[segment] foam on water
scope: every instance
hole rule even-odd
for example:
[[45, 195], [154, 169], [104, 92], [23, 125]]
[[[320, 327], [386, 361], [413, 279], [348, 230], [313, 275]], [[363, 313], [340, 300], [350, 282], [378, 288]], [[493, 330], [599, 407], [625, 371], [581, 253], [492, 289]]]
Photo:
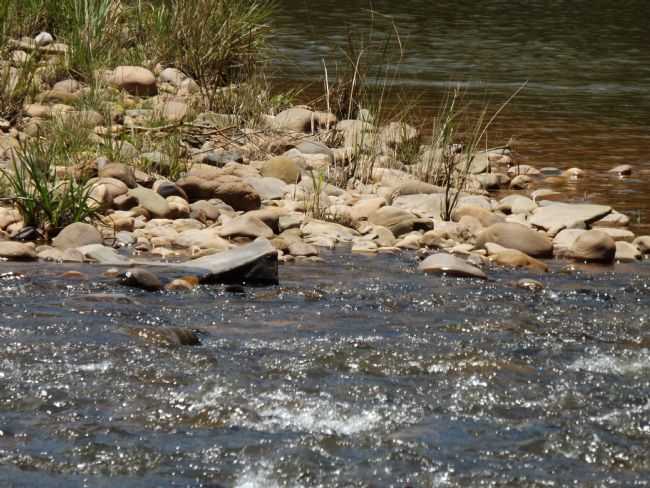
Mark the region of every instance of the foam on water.
[[586, 371], [594, 373], [611, 374], [635, 374], [650, 369], [650, 350], [644, 349], [623, 358], [605, 354], [597, 354], [593, 356], [580, 358], [570, 365], [569, 369], [576, 371]]
[[359, 410], [346, 403], [335, 401], [328, 396], [322, 395], [316, 398], [299, 395], [292, 396], [282, 392], [266, 394], [256, 406], [256, 410], [261, 420], [248, 426], [257, 430], [263, 430], [276, 431], [280, 430], [301, 431], [313, 433], [345, 435], [349, 436], [372, 430], [380, 423], [382, 416], [375, 410]]

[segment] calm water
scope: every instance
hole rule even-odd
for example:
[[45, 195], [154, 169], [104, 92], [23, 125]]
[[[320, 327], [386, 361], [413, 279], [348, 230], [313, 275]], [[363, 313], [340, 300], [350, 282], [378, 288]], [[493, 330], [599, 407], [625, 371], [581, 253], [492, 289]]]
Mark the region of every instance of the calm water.
[[[646, 486], [650, 479], [650, 307], [647, 265], [568, 277], [558, 272], [541, 278], [547, 289], [536, 294], [514, 287], [512, 282], [526, 274], [489, 270], [489, 283], [424, 276], [416, 272], [414, 256], [352, 257], [347, 253], [325, 255], [328, 265], [294, 265], [281, 267], [281, 286], [231, 293], [220, 287], [201, 287], [192, 293], [151, 293], [117, 287], [94, 267], [83, 268], [89, 280], [61, 278], [64, 267], [3, 264], [0, 293], [0, 487], [137, 487], [168, 486], [198, 487], [469, 486]], [[202, 346], [165, 348], [147, 344], [124, 333], [126, 326], [185, 327], [202, 330]]]
[[[274, 21], [278, 31], [275, 41], [281, 54], [275, 65], [279, 77], [301, 82], [314, 81], [310, 94], [322, 91], [322, 59], [333, 73], [338, 53], [351, 32], [357, 35], [368, 30], [370, 22], [369, 8], [393, 18], [402, 37], [406, 55], [401, 70], [400, 81], [419, 104], [419, 118], [426, 120], [433, 115], [450, 84], [460, 83], [466, 88], [468, 97], [500, 104], [524, 82], [528, 81], [527, 87], [503, 114], [489, 135], [490, 141], [499, 144], [513, 137], [521, 160], [537, 166], [554, 166], [563, 169], [576, 166], [591, 170], [590, 177], [577, 185], [561, 189], [574, 199], [607, 202], [633, 215], [644, 224], [650, 223], [650, 204], [646, 189], [650, 170], [650, 3], [645, 0], [626, 0], [615, 2], [600, 0], [547, 1], [533, 0], [489, 0], [478, 2], [471, 0], [410, 0], [406, 2], [349, 0], [314, 3], [303, 0], [281, 0], [280, 16]], [[607, 170], [623, 162], [637, 167], [636, 178], [620, 181], [602, 175]], [[376, 20], [377, 31], [387, 26], [386, 21]]]

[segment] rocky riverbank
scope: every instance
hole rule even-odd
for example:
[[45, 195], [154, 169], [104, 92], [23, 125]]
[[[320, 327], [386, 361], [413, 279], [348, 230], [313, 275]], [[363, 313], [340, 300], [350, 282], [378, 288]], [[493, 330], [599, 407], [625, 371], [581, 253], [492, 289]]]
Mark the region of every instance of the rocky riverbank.
[[[23, 164], [28, 141], [41, 140], [50, 145], [53, 124], [85, 133], [88, 143], [69, 158], [70, 164], [51, 168], [60, 181], [77, 180], [88, 186], [88, 204], [96, 210], [95, 218], [56, 229], [26, 228], [26, 218], [9, 189], [5, 188], [5, 205], [0, 208], [0, 256], [6, 260], [42, 260], [62, 262], [94, 262], [114, 266], [185, 262], [188, 275], [166, 284], [174, 288], [190, 288], [200, 281], [275, 282], [273, 262], [289, 263], [295, 260], [320, 260], [319, 249], [346, 246], [356, 253], [416, 251], [423, 259], [420, 271], [486, 279], [491, 266], [526, 268], [537, 273], [548, 272], [549, 258], [606, 264], [642, 259], [650, 249], [650, 236], [637, 236], [627, 228], [630, 218], [605, 205], [563, 202], [564, 195], [546, 188], [551, 183], [585, 177], [587, 169], [569, 168], [564, 171], [518, 164], [508, 148], [473, 153], [463, 189], [433, 185], [429, 168], [439, 148], [430, 147], [415, 128], [400, 120], [379, 126], [366, 111], [353, 120], [340, 120], [333, 114], [302, 105], [256, 116], [254, 124], [233, 114], [202, 111], [201, 91], [197, 83], [176, 68], [121, 66], [97, 73], [97, 84], [91, 87], [72, 79], [38, 78], [38, 92], [22, 106], [22, 116], [0, 122], [0, 164], [11, 175]], [[68, 51], [65, 45], [52, 43], [51, 35], [15, 41], [11, 59], [4, 63], [10, 87], [18, 83], [19, 68], [37, 53], [45, 69]], [[125, 284], [158, 290], [164, 285], [149, 271], [120, 273]], [[461, 191], [452, 212], [444, 212], [449, 192]], [[367, 170], [363, 176], [348, 169], [364, 158]], [[622, 166], [611, 170], [625, 177], [633, 168]], [[415, 155], [405, 162], [403, 155], [415, 146]], [[495, 199], [495, 192], [508, 195]], [[237, 92], [237, 86], [222, 89]]]

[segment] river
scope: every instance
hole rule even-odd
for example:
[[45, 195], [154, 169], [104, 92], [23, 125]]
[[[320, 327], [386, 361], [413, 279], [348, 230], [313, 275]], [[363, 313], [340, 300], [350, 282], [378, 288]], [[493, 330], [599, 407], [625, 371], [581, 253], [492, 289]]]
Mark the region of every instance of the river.
[[[274, 73], [277, 78], [293, 86], [311, 83], [308, 95], [322, 94], [323, 60], [327, 65], [331, 76], [350, 35], [359, 40], [372, 26], [375, 38], [390, 37], [392, 19], [403, 43], [404, 57], [399, 67], [399, 79], [407, 98], [415, 104], [415, 117], [425, 129], [451, 86], [461, 85], [468, 99], [489, 102], [494, 109], [526, 82], [526, 86], [501, 115], [488, 134], [491, 142], [502, 145], [512, 138], [519, 160], [537, 167], [583, 168], [590, 174], [579, 182], [549, 186], [563, 192], [573, 201], [590, 201], [610, 204], [631, 216], [636, 224], [645, 227], [650, 223], [650, 201], [646, 190], [650, 167], [650, 3], [643, 0], [628, 0], [621, 2], [593, 1], [489, 0], [478, 2], [470, 0], [411, 0], [407, 2], [350, 0], [315, 3], [304, 0], [282, 0], [274, 23]], [[635, 168], [634, 176], [623, 181], [606, 173], [618, 164], [632, 164]], [[377, 12], [373, 24], [370, 10]], [[383, 58], [370, 56], [375, 63]]]

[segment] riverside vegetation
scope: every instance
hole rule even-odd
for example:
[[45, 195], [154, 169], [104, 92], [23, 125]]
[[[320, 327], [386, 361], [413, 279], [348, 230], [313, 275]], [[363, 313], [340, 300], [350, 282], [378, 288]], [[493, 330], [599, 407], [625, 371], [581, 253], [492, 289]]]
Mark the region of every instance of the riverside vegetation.
[[[0, 161], [2, 168], [3, 205], [0, 209], [0, 256], [8, 260], [41, 260], [129, 266], [165, 262], [191, 272], [164, 284], [154, 273], [135, 267], [120, 275], [124, 284], [154, 290], [163, 288], [189, 289], [201, 281], [277, 282], [277, 262], [321, 259], [319, 249], [345, 245], [355, 253], [415, 251], [423, 259], [419, 267], [422, 272], [486, 279], [489, 266], [523, 267], [539, 273], [548, 272], [551, 257], [607, 264], [641, 259], [650, 249], [650, 236], [637, 236], [628, 229], [629, 218], [606, 205], [562, 202], [563, 195], [544, 188], [550, 180], [583, 178], [588, 171], [578, 168], [540, 168], [519, 164], [509, 146], [487, 149], [487, 132], [498, 113], [469, 120], [461, 108], [462, 94], [452, 90], [427, 134], [413, 125], [402, 115], [387, 115], [382, 94], [395, 74], [389, 69], [372, 75], [363, 50], [352, 51], [332, 83], [325, 66], [325, 96], [309, 105], [294, 105], [290, 94], [271, 96], [260, 63], [265, 54], [272, 4], [234, 0], [174, 0], [163, 2], [103, 0], [3, 1], [0, 46]], [[389, 80], [381, 89], [369, 90], [372, 78]], [[633, 169], [624, 165], [611, 170], [614, 175], [627, 176]], [[495, 200], [494, 191], [511, 193]]]

